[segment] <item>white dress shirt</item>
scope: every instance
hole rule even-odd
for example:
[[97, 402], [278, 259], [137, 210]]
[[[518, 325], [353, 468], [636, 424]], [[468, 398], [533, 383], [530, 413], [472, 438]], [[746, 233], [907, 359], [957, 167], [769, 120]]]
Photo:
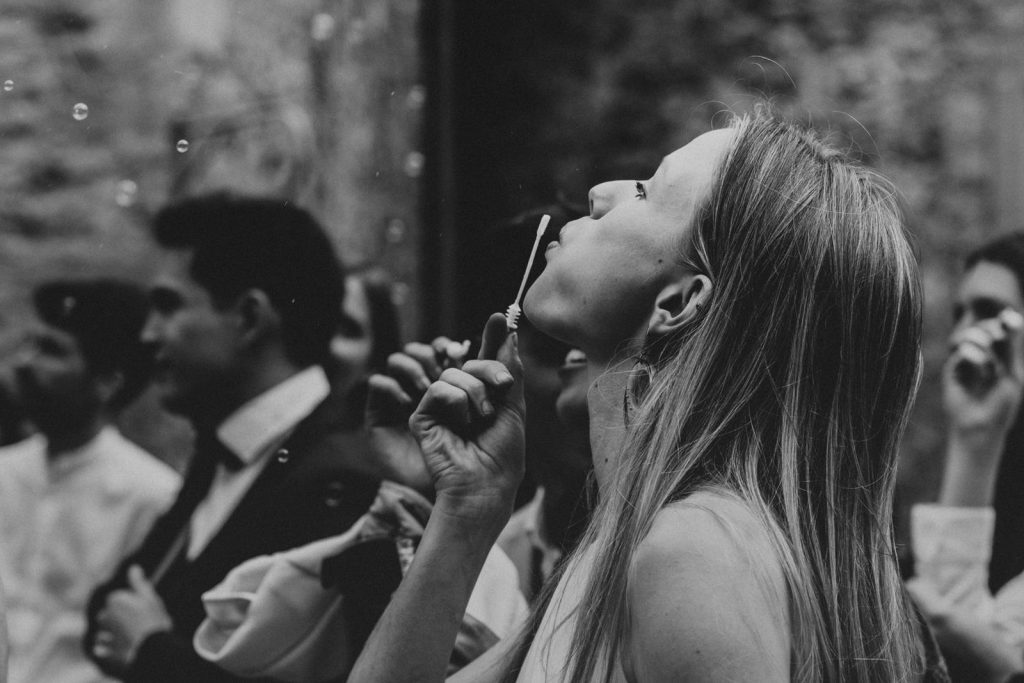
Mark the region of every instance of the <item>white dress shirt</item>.
[[85, 629], [85, 606], [93, 588], [110, 577], [122, 559], [137, 547], [158, 516], [171, 504], [181, 480], [173, 470], [121, 436], [114, 427], [106, 427], [92, 440], [78, 449], [48, 458], [46, 438], [39, 435], [0, 450], [0, 572], [6, 591], [10, 646], [9, 679], [10, 683], [94, 683], [107, 680], [85, 656], [80, 642]]
[[990, 560], [995, 518], [994, 508], [988, 507], [957, 507], [934, 504], [918, 504], [911, 510], [912, 545], [917, 579], [925, 582], [948, 602], [948, 607], [966, 610], [991, 625], [1002, 635], [1005, 642], [1019, 649], [1024, 649], [1024, 575], [1019, 575], [1008, 582], [993, 597], [988, 588], [988, 565]]
[[533, 499], [514, 513], [499, 536], [497, 544], [512, 561], [518, 571], [520, 591], [532, 601], [538, 597], [534, 592], [538, 585], [543, 586], [552, 575], [563, 555], [562, 550], [548, 541], [544, 534], [543, 506], [545, 493], [544, 487], [538, 486]]
[[220, 529], [253, 484], [278, 446], [285, 441], [295, 427], [315, 409], [329, 394], [330, 386], [325, 373], [320, 366], [312, 366], [301, 371], [251, 400], [232, 413], [216, 430], [219, 440], [241, 460], [243, 467], [233, 471], [219, 464], [210, 491], [194, 512], [190, 522], [187, 557], [191, 560], [196, 558]]

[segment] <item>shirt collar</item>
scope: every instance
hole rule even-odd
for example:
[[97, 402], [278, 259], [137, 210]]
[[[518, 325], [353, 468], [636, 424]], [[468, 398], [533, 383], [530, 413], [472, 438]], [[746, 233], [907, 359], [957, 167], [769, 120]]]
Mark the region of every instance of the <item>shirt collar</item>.
[[533, 499], [525, 506], [525, 515], [524, 530], [532, 545], [541, 549], [546, 552], [556, 550], [547, 540], [544, 536], [543, 509], [543, 503], [545, 491], [543, 486], [537, 486]]
[[[56, 481], [96, 460], [104, 451], [109, 450], [109, 444], [114, 435], [115, 431], [112, 426], [108, 425], [102, 428], [94, 437], [84, 444], [74, 449], [60, 453], [54, 457], [45, 456], [47, 476], [50, 481]], [[46, 453], [45, 444], [42, 451]]]
[[319, 365], [313, 365], [299, 372], [244, 404], [228, 417], [217, 429], [218, 439], [247, 465], [253, 463], [270, 444], [293, 428], [330, 394], [330, 386], [324, 371]]

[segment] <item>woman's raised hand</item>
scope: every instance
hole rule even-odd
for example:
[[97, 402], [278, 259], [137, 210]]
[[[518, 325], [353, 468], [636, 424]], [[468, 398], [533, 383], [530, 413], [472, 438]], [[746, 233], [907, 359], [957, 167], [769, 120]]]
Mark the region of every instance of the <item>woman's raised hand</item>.
[[487, 322], [478, 359], [466, 362], [461, 369], [449, 368], [444, 370], [437, 381], [430, 385], [409, 421], [409, 425], [420, 446], [437, 494], [437, 508], [460, 517], [480, 519], [484, 516], [508, 515], [524, 470], [524, 423], [525, 413], [522, 365], [519, 358], [516, 335], [507, 332], [504, 316], [494, 313]]
[[443, 336], [435, 339], [429, 344], [415, 342], [406, 344], [401, 351], [390, 355], [387, 362], [387, 373], [375, 373], [369, 377], [365, 417], [370, 447], [375, 458], [384, 464], [392, 479], [424, 493], [432, 492], [432, 482], [426, 470], [419, 446], [409, 429], [409, 417], [431, 383], [439, 378], [445, 368], [461, 365], [470, 342], [459, 344]]

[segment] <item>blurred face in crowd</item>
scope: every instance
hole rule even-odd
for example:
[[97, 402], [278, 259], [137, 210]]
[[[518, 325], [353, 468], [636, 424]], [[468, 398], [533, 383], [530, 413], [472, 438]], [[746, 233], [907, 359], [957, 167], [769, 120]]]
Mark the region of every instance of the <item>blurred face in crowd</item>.
[[207, 290], [193, 279], [188, 271], [191, 253], [186, 251], [167, 252], [150, 290], [150, 312], [141, 335], [144, 342], [151, 346], [155, 361], [154, 381], [165, 406], [170, 410], [201, 421], [222, 419], [230, 405], [231, 388], [239, 382], [243, 324], [237, 307], [218, 308]]
[[103, 408], [99, 387], [74, 336], [58, 328], [41, 324], [27, 334], [16, 359], [14, 373], [19, 400], [30, 419], [44, 434], [73, 430], [94, 419]]
[[1022, 299], [1020, 283], [1012, 270], [1003, 265], [984, 261], [980, 261], [964, 274], [957, 292], [954, 304], [954, 330], [958, 331], [971, 326], [981, 320], [997, 317], [1002, 309], [1009, 307], [1024, 314], [1024, 299]]
[[531, 408], [527, 413], [526, 435], [527, 443], [526, 451], [534, 470], [547, 466], [553, 459], [557, 459], [564, 448], [564, 431], [558, 421], [554, 408], [556, 398], [560, 389], [558, 370], [565, 353], [564, 345], [551, 339], [540, 333], [527, 322], [519, 326], [519, 349], [524, 371], [524, 390], [527, 403]]
[[667, 284], [684, 274], [678, 254], [695, 217], [695, 211], [709, 191], [714, 172], [732, 144], [735, 133], [729, 129], [707, 132], [665, 158], [650, 180], [622, 180], [599, 184], [590, 190], [590, 215], [568, 223], [545, 252], [547, 265], [526, 295], [525, 312], [538, 328], [589, 353], [605, 356], [590, 359], [602, 363], [622, 348], [622, 341], [644, 333], [657, 295]]
[[589, 470], [593, 464], [590, 452], [588, 399], [589, 381], [587, 370], [587, 357], [579, 349], [572, 349], [567, 354], [559, 370], [560, 387], [555, 406], [557, 415], [575, 448], [562, 456], [564, 463], [576, 471], [581, 472]]
[[559, 371], [559, 375], [561, 388], [556, 401], [556, 410], [561, 423], [572, 427], [585, 426], [588, 421], [587, 395], [589, 387], [587, 372], [587, 360], [585, 354], [577, 349], [572, 349], [566, 356]]
[[343, 366], [350, 377], [360, 376], [367, 371], [374, 343], [370, 305], [362, 279], [356, 276], [347, 276], [346, 281], [346, 290], [342, 309], [350, 322], [331, 340], [331, 353]]

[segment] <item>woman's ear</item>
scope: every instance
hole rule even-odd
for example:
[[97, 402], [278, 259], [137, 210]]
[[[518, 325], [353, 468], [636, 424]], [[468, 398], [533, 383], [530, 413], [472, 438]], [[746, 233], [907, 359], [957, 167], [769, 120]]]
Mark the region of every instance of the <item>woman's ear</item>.
[[658, 338], [675, 331], [690, 323], [700, 315], [701, 309], [706, 309], [709, 304], [712, 287], [711, 279], [701, 274], [689, 274], [663, 288], [656, 299], [655, 308], [648, 326], [648, 337]]

